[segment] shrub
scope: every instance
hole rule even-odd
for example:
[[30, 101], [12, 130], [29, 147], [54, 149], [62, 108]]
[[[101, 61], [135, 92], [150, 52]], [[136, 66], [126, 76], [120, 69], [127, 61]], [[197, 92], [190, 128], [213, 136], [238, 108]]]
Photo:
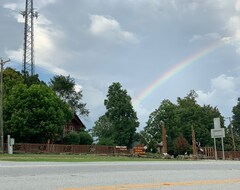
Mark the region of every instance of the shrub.
[[187, 140], [182, 136], [178, 137], [177, 137], [175, 141], [174, 148], [174, 154], [177, 155], [183, 155], [190, 150], [190, 146]]
[[85, 131], [82, 131], [78, 134], [79, 138], [79, 144], [84, 145], [91, 145], [93, 143], [93, 139], [89, 133]]
[[65, 144], [71, 145], [76, 144], [74, 145], [79, 144], [80, 140], [80, 137], [78, 133], [72, 132], [70, 133], [68, 133], [63, 139], [64, 144]]

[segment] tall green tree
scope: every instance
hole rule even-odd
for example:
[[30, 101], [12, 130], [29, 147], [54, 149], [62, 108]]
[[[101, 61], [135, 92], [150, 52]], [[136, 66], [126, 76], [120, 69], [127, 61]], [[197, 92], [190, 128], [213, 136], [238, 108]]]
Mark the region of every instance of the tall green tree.
[[[138, 119], [136, 114], [131, 103], [131, 97], [128, 95], [126, 90], [122, 89], [121, 84], [117, 82], [109, 86], [107, 97], [104, 102], [107, 110], [104, 116], [101, 116], [93, 128], [93, 132], [97, 135], [100, 141], [108, 141], [116, 145], [128, 146], [129, 148], [133, 142], [136, 129], [139, 125]], [[101, 128], [103, 130], [101, 133]]]
[[29, 87], [26, 85], [21, 83], [15, 85], [9, 92], [9, 93], [4, 99], [4, 128], [5, 134], [9, 134], [16, 139], [16, 142], [41, 143], [46, 143], [48, 139], [54, 141], [61, 137], [63, 133], [63, 127], [69, 122], [73, 115], [72, 111], [69, 108], [66, 104], [62, 102], [50, 88], [45, 85], [32, 85]]
[[163, 123], [166, 128], [167, 132], [168, 149], [173, 155], [174, 139], [180, 135], [179, 124], [179, 118], [177, 114], [177, 106], [174, 104], [169, 100], [163, 100], [160, 105], [159, 108], [152, 112], [149, 117], [146, 127], [144, 128], [143, 135], [149, 147], [149, 149], [154, 149], [156, 146], [158, 142], [159, 144], [162, 140], [162, 127]]
[[240, 136], [240, 98], [238, 98], [238, 102], [236, 106], [233, 107], [232, 111], [233, 115], [232, 119], [232, 123], [234, 127], [233, 130], [234, 130], [234, 134], [238, 136], [239, 138]]
[[83, 116], [88, 116], [90, 110], [86, 109], [86, 103], [83, 103], [82, 100], [83, 95], [81, 90], [77, 91], [75, 87], [76, 87], [76, 84], [74, 79], [69, 76], [57, 75], [52, 78], [54, 79], [50, 79], [50, 83], [49, 84], [53, 91], [57, 94], [59, 98], [68, 104], [74, 112]]
[[109, 88], [108, 90], [107, 99], [105, 99], [104, 104], [105, 105], [107, 110], [106, 115], [108, 118], [113, 127], [113, 138], [115, 143], [119, 145], [124, 145], [129, 147], [132, 144], [134, 136], [136, 129], [139, 125], [138, 119], [136, 114], [131, 103], [131, 97], [128, 95], [126, 90], [122, 89], [122, 88], [121, 84], [117, 82], [118, 83], [113, 83]]

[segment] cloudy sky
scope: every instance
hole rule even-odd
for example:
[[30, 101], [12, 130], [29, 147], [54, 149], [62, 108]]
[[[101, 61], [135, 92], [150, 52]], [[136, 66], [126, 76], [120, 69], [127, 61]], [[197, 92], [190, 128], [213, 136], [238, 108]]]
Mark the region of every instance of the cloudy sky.
[[[87, 128], [91, 128], [100, 115], [104, 114], [105, 108], [103, 103], [109, 86], [114, 82], [120, 82], [133, 99], [133, 104], [143, 129], [150, 113], [159, 107], [162, 100], [168, 99], [175, 103], [178, 96], [184, 98], [192, 89], [198, 93], [198, 104], [207, 104], [218, 107], [223, 116], [228, 117], [232, 115], [232, 107], [236, 105], [240, 92], [240, 0], [35, 0], [34, 5], [40, 16], [35, 22], [35, 57], [36, 71], [42, 80], [48, 82], [55, 74], [69, 75], [74, 78], [76, 82], [83, 92], [84, 99], [90, 112], [89, 117], [83, 120]], [[0, 5], [0, 57], [12, 59], [9, 66], [21, 71], [22, 65], [23, 31], [24, 27], [22, 16], [18, 13], [25, 8], [25, 0], [1, 0]]]

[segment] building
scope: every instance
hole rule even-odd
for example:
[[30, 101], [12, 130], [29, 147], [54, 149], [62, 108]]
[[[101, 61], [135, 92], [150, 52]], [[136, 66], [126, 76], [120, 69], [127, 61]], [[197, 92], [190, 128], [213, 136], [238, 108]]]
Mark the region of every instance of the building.
[[85, 129], [86, 128], [84, 124], [82, 122], [80, 118], [75, 114], [74, 115], [74, 116], [70, 123], [66, 126], [65, 125], [64, 132], [64, 136], [69, 133], [72, 132], [78, 132]]

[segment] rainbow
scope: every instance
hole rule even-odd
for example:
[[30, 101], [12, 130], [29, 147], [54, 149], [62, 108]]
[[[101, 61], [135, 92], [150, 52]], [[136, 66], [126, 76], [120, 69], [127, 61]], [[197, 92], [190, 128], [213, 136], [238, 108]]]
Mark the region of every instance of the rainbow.
[[223, 40], [218, 40], [205, 47], [199, 51], [183, 60], [176, 64], [162, 75], [154, 81], [138, 95], [132, 99], [134, 100], [132, 101], [133, 105], [139, 105], [140, 101], [141, 102], [163, 84], [172, 77], [190, 65], [195, 63], [200, 59], [208, 55], [212, 52], [220, 47], [225, 44]]

